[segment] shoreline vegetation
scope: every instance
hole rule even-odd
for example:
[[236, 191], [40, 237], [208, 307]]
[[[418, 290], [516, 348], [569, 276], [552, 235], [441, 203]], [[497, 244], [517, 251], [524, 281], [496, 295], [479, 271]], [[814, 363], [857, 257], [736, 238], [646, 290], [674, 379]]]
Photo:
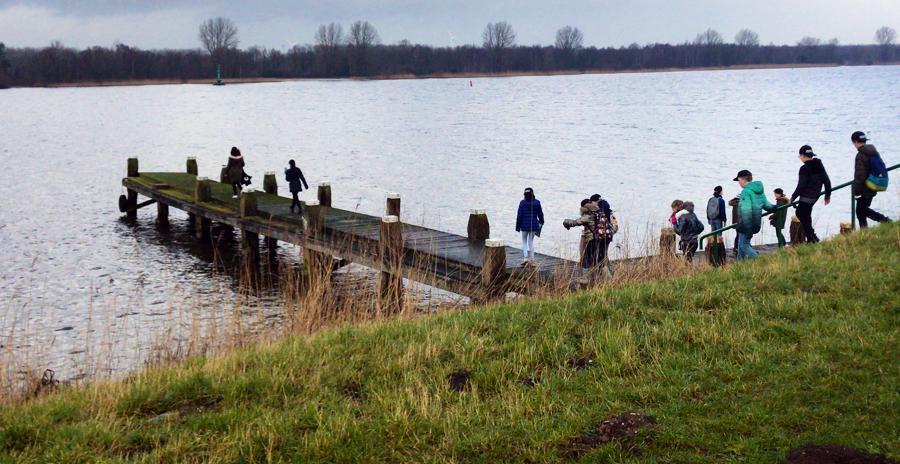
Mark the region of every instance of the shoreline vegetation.
[[[900, 447], [900, 424], [897, 420], [900, 340], [895, 305], [900, 289], [900, 224], [886, 224], [812, 245], [802, 245], [718, 269], [686, 270], [673, 276], [442, 313], [346, 325], [306, 335], [299, 331], [275, 341], [270, 337], [212, 356], [194, 356], [173, 365], [151, 367], [122, 379], [77, 386], [43, 385], [30, 400], [0, 407], [0, 461], [25, 462], [274, 462], [307, 460], [416, 462], [649, 462], [783, 462], [820, 452], [895, 454]], [[318, 320], [318, 314], [305, 314], [299, 321]], [[885, 456], [875, 456], [870, 462], [889, 462]]]
[[[710, 71], [783, 69], [882, 66], [893, 66], [900, 65], [900, 61], [896, 61], [869, 65], [846, 65], [830, 63], [810, 64], [784, 64], [717, 66], [706, 67], [611, 70], [563, 70], [555, 71], [487, 72], [438, 73], [428, 75], [402, 74], [360, 77], [308, 78], [266, 78], [262, 77], [244, 78], [225, 78], [221, 80], [226, 84], [246, 84], [300, 81], [344, 80], [357, 81], [451, 79], [470, 79], [493, 78], [573, 76], [584, 75], [635, 74]], [[61, 88], [172, 85], [186, 84], [191, 85], [208, 85], [213, 83], [214, 79], [145, 79], [141, 80], [85, 81], [12, 88]]]

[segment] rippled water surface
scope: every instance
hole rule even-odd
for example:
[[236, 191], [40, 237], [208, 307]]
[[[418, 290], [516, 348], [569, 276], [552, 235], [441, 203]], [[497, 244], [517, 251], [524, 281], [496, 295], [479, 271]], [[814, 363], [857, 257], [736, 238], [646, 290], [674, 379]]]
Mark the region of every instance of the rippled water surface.
[[[155, 208], [141, 209], [137, 226], [124, 223], [115, 207], [128, 157], [138, 156], [143, 171], [183, 170], [186, 155], [197, 156], [200, 174], [216, 178], [232, 144], [243, 149], [250, 174], [261, 181], [264, 170], [281, 170], [290, 158], [296, 159], [311, 183], [332, 182], [335, 206], [381, 215], [386, 192], [400, 192], [407, 221], [464, 234], [469, 209], [487, 208], [493, 235], [516, 245], [515, 208], [524, 187], [532, 186], [543, 203], [548, 224], [537, 246], [540, 252], [572, 257], [578, 233], [561, 228], [562, 219], [576, 215], [579, 200], [597, 191], [610, 201], [627, 230], [632, 251], [659, 229], [674, 198], [695, 201], [701, 214], [713, 186], [722, 184], [728, 197], [738, 192], [732, 178], [739, 169], [750, 169], [769, 191], [780, 186], [790, 193], [796, 181], [798, 146], [808, 142], [820, 154], [835, 183], [850, 179], [854, 152], [848, 137], [853, 130], [866, 130], [890, 165], [900, 159], [900, 66], [472, 79], [360, 81], [304, 81], [219, 87], [198, 85], [55, 89], [0, 90], [0, 151], [5, 176], [0, 185], [0, 292], [3, 337], [24, 328], [37, 339], [14, 341], [14, 350], [37, 346], [51, 365], [70, 363], [107, 334], [107, 346], [124, 347], [135, 338], [179, 310], [189, 310], [201, 302], [234, 300], [234, 277], [214, 267], [210, 251], [194, 244], [182, 213], [173, 210], [173, 228], [164, 234], [154, 227]], [[849, 192], [840, 192], [829, 207], [816, 207], [816, 228], [830, 236], [849, 218]], [[875, 207], [894, 217], [900, 212], [899, 190], [894, 186], [875, 200]], [[283, 247], [280, 260], [296, 261], [296, 248]], [[260, 306], [277, 306], [276, 295], [268, 295]], [[761, 240], [773, 240], [768, 228]]]

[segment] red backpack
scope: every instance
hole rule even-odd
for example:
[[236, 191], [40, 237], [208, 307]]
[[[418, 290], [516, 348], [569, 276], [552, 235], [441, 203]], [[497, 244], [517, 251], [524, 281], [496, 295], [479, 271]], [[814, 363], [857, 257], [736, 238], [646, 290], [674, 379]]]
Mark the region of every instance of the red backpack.
[[612, 233], [606, 214], [601, 210], [597, 210], [592, 213], [595, 221], [595, 226], [592, 231], [593, 235], [593, 239], [598, 240], [605, 239], [609, 239], [612, 237]]

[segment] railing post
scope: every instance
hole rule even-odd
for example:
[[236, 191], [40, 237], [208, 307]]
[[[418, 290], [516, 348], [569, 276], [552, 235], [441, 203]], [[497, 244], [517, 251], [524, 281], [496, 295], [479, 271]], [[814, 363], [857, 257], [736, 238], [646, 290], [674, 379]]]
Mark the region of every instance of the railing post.
[[381, 269], [378, 279], [378, 308], [381, 316], [387, 316], [399, 313], [402, 309], [403, 291], [402, 263], [403, 257], [403, 249], [402, 226], [397, 216], [389, 215], [382, 218], [380, 230], [379, 252], [381, 264]]
[[319, 205], [326, 207], [332, 207], [332, 192], [331, 187], [329, 182], [323, 182], [318, 185], [317, 192], [317, 197]]
[[481, 278], [484, 294], [484, 298], [489, 301], [502, 297], [505, 293], [508, 281], [508, 275], [506, 271], [506, 254], [503, 240], [499, 239], [487, 239], [484, 243], [484, 258]]
[[399, 193], [388, 193], [386, 199], [386, 216], [393, 216], [400, 217], [401, 205], [401, 199]]
[[490, 226], [486, 210], [482, 209], [473, 209], [470, 213], [467, 226], [467, 235], [469, 240], [475, 242], [482, 242], [486, 240], [490, 237]]
[[195, 156], [188, 156], [186, 162], [186, 173], [196, 176], [198, 175], [198, 165]]

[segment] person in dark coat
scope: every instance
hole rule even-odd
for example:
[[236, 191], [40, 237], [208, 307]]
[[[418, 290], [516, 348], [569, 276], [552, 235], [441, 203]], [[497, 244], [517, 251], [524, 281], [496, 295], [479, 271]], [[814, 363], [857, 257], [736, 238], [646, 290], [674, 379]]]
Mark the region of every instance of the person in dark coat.
[[285, 170], [285, 176], [286, 180], [289, 184], [289, 189], [293, 198], [290, 209], [293, 213], [295, 205], [297, 208], [297, 212], [302, 214], [302, 205], [299, 199], [298, 194], [303, 191], [304, 188], [308, 190], [309, 188], [306, 180], [301, 170], [296, 165], [294, 160], [289, 160], [289, 168]]
[[870, 160], [874, 157], [881, 157], [873, 145], [867, 143], [868, 140], [866, 134], [860, 131], [856, 131], [851, 136], [851, 140], [854, 146], [858, 151], [855, 160], [855, 165], [854, 178], [852, 186], [852, 192], [856, 200], [856, 213], [860, 228], [865, 228], [868, 226], [867, 219], [871, 219], [878, 222], [890, 222], [889, 218], [871, 209], [871, 203], [877, 193], [866, 185], [866, 181], [870, 173]]
[[799, 171], [798, 184], [790, 199], [791, 204], [799, 199], [796, 209], [796, 214], [802, 225], [807, 242], [814, 243], [820, 242], [812, 226], [812, 210], [824, 186], [824, 204], [828, 205], [830, 201], [832, 184], [823, 164], [809, 145], [803, 145], [799, 151], [799, 157], [803, 164]]
[[[787, 207], [778, 210], [770, 215], [770, 224], [775, 230], [779, 248], [782, 248], [786, 246], [786, 241], [783, 232], [787, 216]], [[790, 200], [784, 195], [783, 189], [777, 187], [774, 191], [775, 203], [778, 208], [789, 204]]]
[[525, 265], [533, 261], [535, 257], [534, 242], [534, 237], [539, 235], [544, 223], [544, 217], [540, 201], [536, 199], [532, 188], [526, 188], [524, 192], [524, 198], [520, 202], [518, 208], [516, 224], [516, 231], [521, 232], [522, 240], [523, 260], [522, 264]]
[[233, 198], [237, 198], [242, 189], [242, 185], [244, 177], [244, 170], [245, 162], [240, 151], [237, 147], [232, 147], [227, 166], [226, 167], [226, 172], [233, 189]]
[[681, 239], [679, 245], [687, 261], [691, 261], [693, 256], [698, 248], [699, 243], [698, 238], [699, 234], [704, 230], [704, 226], [694, 212], [694, 202], [686, 201], [683, 203], [682, 208], [676, 215], [676, 222], [674, 229]]

